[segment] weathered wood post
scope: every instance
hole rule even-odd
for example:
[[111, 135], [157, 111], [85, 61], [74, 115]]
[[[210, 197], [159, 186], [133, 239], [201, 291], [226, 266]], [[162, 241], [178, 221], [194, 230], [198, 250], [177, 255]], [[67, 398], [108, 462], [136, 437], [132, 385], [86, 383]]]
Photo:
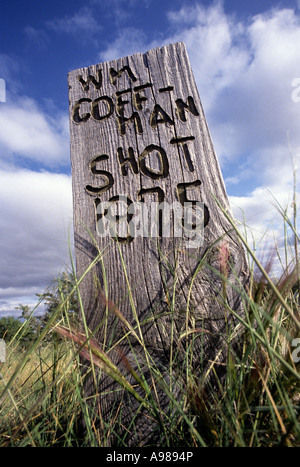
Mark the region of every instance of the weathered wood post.
[[[92, 331], [97, 330], [95, 338], [127, 377], [125, 359], [153, 385], [146, 363], [143, 345], [148, 349], [149, 359], [167, 378], [171, 359], [176, 355], [178, 364], [188, 345], [192, 345], [193, 364], [203, 376], [213, 360], [222, 361], [226, 358], [226, 331], [230, 317], [226, 312], [230, 307], [237, 311], [241, 310], [240, 297], [229, 284], [236, 279], [243, 285], [247, 276], [247, 267], [243, 251], [227, 220], [215, 201], [215, 197], [230, 214], [230, 208], [223, 181], [184, 44], [178, 43], [70, 72], [68, 76], [70, 109], [71, 154], [73, 187], [74, 221], [77, 275], [81, 277], [100, 251], [102, 258], [82, 282], [80, 288], [87, 324]], [[101, 412], [104, 418], [119, 413], [123, 426], [137, 407], [128, 395], [124, 395], [109, 377], [102, 375], [99, 384], [101, 399]], [[135, 422], [139, 429], [135, 436], [128, 432], [128, 443], [141, 442], [155, 429], [141, 411]], [[168, 402], [158, 383], [158, 395], [162, 409]], [[137, 336], [128, 331], [124, 339], [125, 319], [135, 330]], [[124, 318], [117, 317], [110, 303], [114, 303]], [[224, 306], [224, 274], [228, 280]], [[221, 280], [222, 264], [228, 259]], [[159, 202], [161, 209], [156, 211]]]

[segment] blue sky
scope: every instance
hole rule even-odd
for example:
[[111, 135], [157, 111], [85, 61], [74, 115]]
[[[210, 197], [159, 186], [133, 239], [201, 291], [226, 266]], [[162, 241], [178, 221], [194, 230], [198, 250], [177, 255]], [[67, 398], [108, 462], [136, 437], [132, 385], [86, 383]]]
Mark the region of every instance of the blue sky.
[[69, 264], [68, 237], [72, 235], [72, 202], [69, 139], [67, 73], [71, 70], [179, 41], [185, 42], [235, 217], [240, 220], [243, 214], [253, 238], [282, 242], [280, 223], [270, 193], [284, 206], [291, 207], [293, 175], [292, 158], [296, 164], [300, 145], [300, 105], [298, 89], [300, 82], [300, 1], [294, 0], [277, 1], [235, 0], [216, 1], [152, 0], [65, 0], [61, 1], [15, 0], [2, 0], [0, 7], [0, 77], [6, 83], [6, 102], [0, 102], [0, 315], [16, 314], [15, 308], [19, 303], [32, 304], [36, 302], [35, 294], [42, 292], [52, 279]]

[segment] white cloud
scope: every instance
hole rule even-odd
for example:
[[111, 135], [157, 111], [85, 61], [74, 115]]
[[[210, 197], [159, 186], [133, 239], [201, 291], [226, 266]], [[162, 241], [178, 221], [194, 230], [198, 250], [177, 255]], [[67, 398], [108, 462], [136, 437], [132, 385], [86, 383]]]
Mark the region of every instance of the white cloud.
[[32, 302], [34, 294], [42, 292], [52, 279], [56, 276], [60, 269], [69, 264], [69, 254], [68, 235], [72, 240], [72, 202], [71, 177], [47, 172], [41, 173], [23, 170], [18, 170], [11, 172], [0, 170], [0, 203], [1, 207], [0, 228], [1, 243], [0, 248], [0, 305], [0, 314], [5, 312], [5, 306], [11, 309], [13, 304], [25, 297]]
[[199, 3], [191, 5], [185, 2], [180, 10], [169, 12], [169, 29], [173, 33], [157, 42], [149, 42], [135, 30], [128, 35], [123, 29], [106, 51], [102, 51], [101, 56], [110, 59], [136, 52], [143, 52], [153, 47], [179, 41], [185, 42], [214, 144], [229, 188], [234, 184], [240, 191], [240, 196], [230, 197], [235, 215], [241, 220], [241, 210], [245, 213], [247, 225], [252, 228], [255, 240], [262, 238], [264, 232], [268, 231], [267, 238], [272, 241], [274, 236], [281, 242], [283, 221], [272, 204], [269, 192], [284, 206], [290, 206], [293, 188], [293, 170], [290, 151], [294, 158], [300, 146], [300, 104], [293, 101], [292, 94], [295, 89], [292, 84], [295, 79], [300, 77], [300, 16], [297, 10], [276, 8], [243, 21], [225, 13], [221, 1], [206, 8]]
[[225, 14], [221, 1], [207, 8], [199, 4], [191, 6], [186, 4], [178, 11], [169, 12], [170, 29], [174, 31], [171, 35], [160, 40], [147, 42], [144, 32], [133, 28], [121, 29], [114, 42], [99, 54], [102, 60], [106, 60], [119, 57], [139, 51], [143, 52], [152, 47], [183, 40], [187, 47], [192, 66], [217, 152], [221, 161], [236, 160], [246, 156], [254, 160], [261, 159], [262, 152], [288, 148], [286, 134], [289, 130], [291, 143], [295, 149], [300, 143], [299, 132], [300, 105], [295, 104], [292, 99], [292, 81], [299, 76], [300, 54], [300, 16], [292, 9], [272, 10], [244, 21], [238, 21], [235, 17]]
[[[6, 289], [0, 289], [0, 319], [4, 316], [10, 316], [21, 317], [21, 311], [17, 309], [20, 305], [28, 305], [32, 311], [33, 309], [36, 314], [41, 314], [45, 311], [45, 307], [43, 302], [39, 302], [37, 295], [37, 289], [36, 285], [31, 287], [10, 287]], [[39, 290], [38, 293], [44, 292], [43, 290]]]
[[[109, 61], [115, 59], [121, 58], [121, 57], [135, 53], [138, 50], [143, 51], [145, 47], [146, 36], [144, 32], [136, 28], [131, 27], [127, 27], [122, 29], [115, 40], [104, 50], [99, 53], [99, 60], [104, 61]], [[152, 44], [151, 46], [146, 46], [147, 47], [152, 48]]]
[[243, 37], [244, 27], [243, 25], [224, 13], [221, 3], [219, 3], [207, 8], [199, 4], [191, 7], [185, 6], [178, 11], [169, 13], [169, 19], [173, 27], [176, 31], [174, 35], [168, 39], [171, 42], [178, 40], [182, 40], [186, 44], [193, 69], [205, 107], [207, 113], [212, 107], [216, 105], [216, 100], [220, 92], [234, 84], [243, 74], [248, 64], [249, 58], [248, 51]]
[[274, 187], [268, 188], [260, 186], [256, 188], [247, 196], [231, 196], [230, 199], [234, 214], [236, 219], [242, 220], [245, 216], [246, 225], [250, 227], [253, 232], [253, 235], [256, 241], [261, 240], [268, 231], [268, 236], [273, 234], [274, 230], [280, 229], [283, 224], [283, 220], [276, 207], [276, 202], [278, 202], [282, 207], [287, 208], [289, 215], [291, 215], [292, 197], [292, 193], [286, 193], [285, 191], [281, 191], [279, 187]]
[[78, 12], [71, 16], [68, 16], [50, 21], [47, 22], [48, 27], [58, 32], [69, 34], [91, 33], [99, 31], [100, 26], [94, 17], [91, 9], [87, 7], [82, 7]]
[[294, 243], [295, 239], [293, 231], [289, 226], [281, 211], [282, 209], [289, 220], [293, 225], [294, 219], [293, 220], [292, 190], [289, 194], [285, 190], [281, 191], [278, 187], [271, 187], [271, 189], [263, 187], [259, 187], [247, 196], [229, 196], [234, 218], [238, 220], [239, 229], [242, 235], [263, 266], [267, 266], [269, 260], [272, 260], [272, 273], [280, 277], [286, 267], [292, 265], [295, 257]]
[[[251, 25], [245, 30], [245, 34], [249, 41], [249, 59], [252, 54], [252, 59], [242, 76], [233, 83], [230, 91], [221, 93], [217, 96], [213, 119], [216, 123], [216, 132], [219, 150], [229, 158], [236, 157], [245, 152], [255, 157], [257, 152], [280, 146], [287, 147], [286, 133], [289, 129], [292, 146], [296, 146], [300, 144], [299, 133], [299, 123], [300, 109], [292, 100], [292, 80], [299, 75], [300, 52], [297, 45], [300, 39], [300, 24], [293, 11], [289, 10], [276, 11], [272, 15], [262, 15], [254, 18]], [[223, 140], [226, 149], [221, 148]], [[224, 110], [218, 112], [218, 106]]]
[[40, 163], [44, 166], [63, 166], [69, 163], [69, 155], [68, 116], [61, 113], [52, 116], [45, 114], [33, 100], [25, 96], [11, 96], [7, 98], [7, 102], [0, 105], [0, 159], [7, 164], [9, 154], [13, 163], [12, 155], [17, 155]]
[[176, 32], [168, 38], [169, 43], [180, 39], [186, 43], [189, 55], [217, 152], [221, 160], [235, 160], [246, 157], [256, 159], [265, 150], [287, 148], [286, 131], [290, 132], [291, 144], [295, 147], [300, 144], [299, 129], [300, 106], [295, 105], [291, 97], [293, 90], [292, 81], [299, 76], [300, 50], [298, 46], [300, 39], [300, 16], [291, 9], [272, 10], [244, 21], [237, 21], [235, 17], [225, 14], [221, 2], [207, 8], [200, 5], [182, 7], [180, 11], [169, 13], [169, 19]]
[[[18, 66], [10, 57], [0, 55], [0, 62], [3, 77], [9, 82], [6, 102], [0, 104], [0, 204], [1, 208], [0, 225], [0, 316], [20, 313], [14, 309], [20, 303], [35, 305], [37, 301], [35, 294], [43, 292], [45, 288], [64, 266], [69, 264], [69, 235], [72, 246], [72, 203], [71, 176], [53, 173], [39, 170], [50, 169], [69, 168], [70, 160], [68, 115], [57, 110], [51, 102], [45, 101], [45, 111], [32, 99], [21, 94], [21, 88], [15, 77]], [[20, 169], [27, 166], [35, 167], [37, 171]]]
[[[170, 36], [148, 39], [144, 31], [132, 27], [118, 28], [115, 40], [99, 53], [100, 60], [114, 59], [136, 52], [143, 52], [153, 47], [179, 41], [186, 42], [189, 55], [212, 136], [229, 188], [234, 184], [240, 187], [240, 196], [229, 196], [234, 214], [240, 220], [243, 213], [256, 242], [276, 236], [280, 248], [282, 243], [282, 218], [278, 215], [269, 192], [284, 206], [291, 208], [293, 172], [287, 139], [288, 130], [293, 155], [297, 154], [300, 143], [300, 104], [292, 101], [293, 81], [300, 76], [300, 12], [288, 9], [274, 9], [245, 21], [226, 14], [220, 2], [209, 7], [187, 3], [179, 10], [168, 13]], [[30, 298], [49, 282], [68, 259], [68, 232], [71, 224], [72, 208], [71, 184], [69, 176], [19, 170], [15, 168], [16, 157], [51, 168], [69, 163], [68, 116], [53, 111], [51, 115], [43, 110], [32, 99], [22, 96], [18, 88], [5, 104], [0, 104], [0, 200], [1, 206], [0, 229], [0, 314], [26, 296]], [[91, 9], [84, 7], [74, 15], [46, 23], [48, 27], [58, 32], [83, 34], [87, 37], [100, 28]], [[8, 57], [0, 55], [0, 63], [7, 76], [12, 76], [12, 64]], [[35, 31], [28, 29], [26, 33], [34, 37]]]

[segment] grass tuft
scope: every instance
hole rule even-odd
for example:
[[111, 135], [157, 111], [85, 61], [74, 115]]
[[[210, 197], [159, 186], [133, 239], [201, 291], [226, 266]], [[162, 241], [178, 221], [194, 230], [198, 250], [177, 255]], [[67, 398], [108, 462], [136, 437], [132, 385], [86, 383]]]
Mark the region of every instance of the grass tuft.
[[[106, 339], [105, 348], [101, 348], [86, 325], [79, 289], [80, 282], [89, 271], [80, 279], [75, 278], [72, 290], [66, 293], [61, 289], [60, 300], [50, 318], [34, 340], [24, 349], [22, 335], [31, 325], [33, 313], [29, 314], [25, 322], [7, 346], [7, 361], [0, 366], [0, 446], [66, 447], [109, 446], [113, 439], [116, 446], [126, 446], [126, 434], [138, 432], [137, 414], [142, 413], [156, 428], [156, 443], [163, 447], [300, 447], [300, 377], [299, 372], [300, 338], [300, 286], [298, 248], [299, 238], [296, 227], [296, 210], [291, 221], [286, 211], [277, 205], [283, 219], [286, 237], [284, 254], [282, 259], [275, 244], [271, 259], [264, 266], [235, 222], [224, 212], [243, 245], [249, 259], [250, 277], [246, 290], [236, 280], [235, 284], [229, 283], [229, 256], [225, 237], [220, 247], [219, 275], [222, 280], [222, 295], [225, 317], [233, 316], [237, 327], [227, 326], [226, 342], [230, 343], [238, 331], [242, 338], [242, 348], [238, 355], [229, 344], [226, 362], [211, 361], [207, 372], [199, 376], [191, 369], [193, 342], [201, 337], [203, 330], [189, 327], [188, 320], [192, 318], [188, 297], [186, 327], [171, 350], [168, 367], [160, 368], [147, 349], [143, 334], [143, 325], [132, 302], [135, 325], [130, 324], [115, 305], [109, 301], [106, 290], [100, 292], [100, 298], [105, 305], [107, 314], [113, 314], [124, 328], [124, 340], [138, 342], [143, 351], [135, 358], [135, 367], [118, 348], [118, 366], [111, 357], [110, 340]], [[131, 396], [137, 405], [136, 413], [121, 432], [120, 427], [122, 404], [115, 411], [114, 417], [109, 420], [103, 418], [97, 382], [99, 372], [106, 375], [115, 382], [125, 405]], [[236, 288], [244, 305], [245, 315], [240, 317], [230, 307], [226, 298], [229, 287]], [[82, 316], [83, 329], [77, 330], [67, 316], [75, 293], [78, 297], [79, 309]], [[168, 301], [172, 337], [176, 294], [175, 285]], [[84, 389], [86, 378], [93, 378], [94, 392], [87, 396]], [[287, 237], [292, 237], [293, 261], [287, 261]], [[162, 408], [159, 403], [158, 392], [162, 392], [168, 397], [168, 406]], [[281, 276], [274, 269], [278, 261], [284, 267]], [[224, 367], [225, 379], [218, 379], [220, 365]], [[100, 252], [89, 270], [102, 259]], [[216, 383], [213, 389], [209, 386], [212, 375]]]

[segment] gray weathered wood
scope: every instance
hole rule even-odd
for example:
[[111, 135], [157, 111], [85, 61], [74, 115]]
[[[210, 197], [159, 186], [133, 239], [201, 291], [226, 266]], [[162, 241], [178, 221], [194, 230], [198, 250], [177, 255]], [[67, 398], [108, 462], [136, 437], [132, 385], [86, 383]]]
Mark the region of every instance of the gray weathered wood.
[[[80, 289], [88, 325], [91, 330], [97, 329], [96, 338], [106, 352], [115, 344], [119, 343], [109, 354], [128, 378], [122, 359], [123, 354], [137, 369], [136, 354], [140, 365], [145, 361], [141, 346], [132, 334], [119, 342], [124, 333], [123, 325], [103, 299], [103, 295], [116, 305], [128, 322], [136, 329], [136, 312], [140, 323], [144, 341], [153, 361], [167, 378], [171, 348], [178, 351], [177, 359], [190, 341], [186, 336], [193, 336], [193, 364], [203, 377], [211, 361], [218, 357], [220, 362], [226, 358], [225, 319], [222, 282], [220, 278], [220, 248], [225, 239], [230, 255], [230, 263], [234, 272], [228, 271], [228, 281], [244, 283], [247, 276], [247, 267], [243, 251], [222, 211], [217, 206], [214, 196], [230, 214], [230, 208], [224, 184], [184, 44], [178, 43], [139, 54], [73, 71], [68, 75], [70, 108], [71, 153], [73, 188], [75, 241], [77, 273], [80, 278], [98, 253], [102, 252], [102, 259], [83, 280]], [[179, 200], [179, 195], [205, 203], [209, 219], [204, 229], [204, 244], [195, 249], [187, 248], [180, 238], [136, 238], [129, 243], [118, 243], [109, 237], [100, 237], [97, 233], [96, 203], [106, 201], [121, 194], [126, 195], [134, 202], [143, 198], [145, 203], [157, 199], [157, 193], [164, 193], [164, 201], [171, 203]], [[101, 412], [106, 419], [118, 412], [123, 396], [122, 392], [106, 393], [117, 389], [109, 378], [102, 375], [99, 384], [101, 399]], [[154, 430], [152, 424], [141, 415], [135, 422], [140, 428], [140, 441], [128, 433], [128, 444], [140, 442]], [[227, 284], [227, 305], [237, 311], [241, 310], [239, 295]], [[138, 406], [125, 400], [120, 411], [123, 425], [132, 417], [132, 411]], [[121, 165], [120, 155], [129, 157], [129, 147], [136, 163]], [[158, 390], [161, 406], [167, 404], [167, 398]], [[164, 150], [168, 164], [163, 160], [159, 147]], [[148, 379], [145, 363], [138, 371], [144, 370]]]

